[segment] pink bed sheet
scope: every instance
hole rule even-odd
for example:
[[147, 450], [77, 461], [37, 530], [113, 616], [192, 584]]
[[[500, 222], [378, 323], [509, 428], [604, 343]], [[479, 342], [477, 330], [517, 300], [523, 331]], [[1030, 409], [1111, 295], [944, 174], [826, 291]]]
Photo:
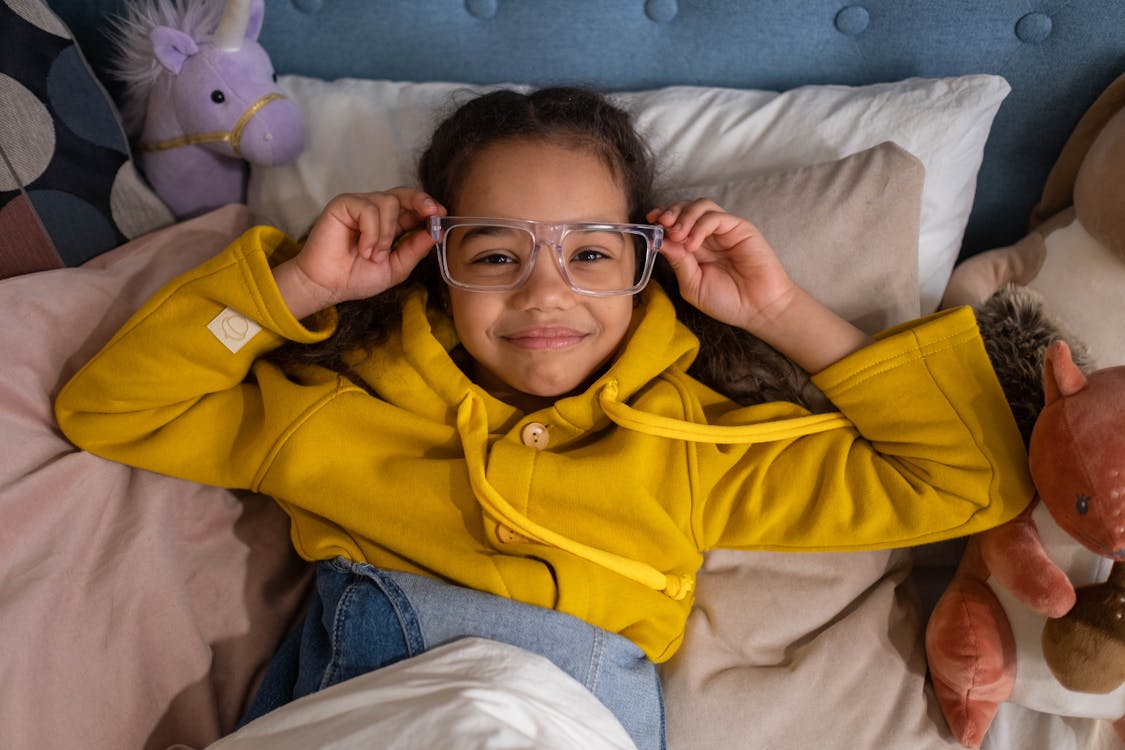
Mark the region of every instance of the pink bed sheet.
[[252, 222], [248, 209], [234, 205], [131, 242], [78, 268], [53, 270], [0, 281], [0, 358], [0, 635], [0, 745], [10, 750], [74, 747], [115, 748], [204, 747], [233, 727], [260, 672], [298, 609], [309, 571], [290, 549], [287, 517], [265, 496], [246, 496], [125, 467], [77, 450], [57, 431], [51, 409], [54, 394], [63, 381], [107, 340], [132, 310], [170, 278], [216, 252]]

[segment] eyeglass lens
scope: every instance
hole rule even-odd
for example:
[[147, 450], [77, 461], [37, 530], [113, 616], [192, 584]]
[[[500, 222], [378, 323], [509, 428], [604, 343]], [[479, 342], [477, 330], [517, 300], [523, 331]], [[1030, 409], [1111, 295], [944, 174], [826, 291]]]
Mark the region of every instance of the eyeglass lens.
[[[479, 287], [503, 287], [517, 284], [528, 272], [535, 246], [535, 237], [527, 230], [507, 226], [471, 225], [451, 227], [445, 238], [446, 261], [449, 275], [456, 282]], [[576, 287], [596, 291], [614, 291], [630, 289], [635, 285], [642, 270], [647, 245], [643, 236], [626, 231], [594, 229], [568, 231], [562, 239], [562, 258], [568, 282]], [[545, 253], [553, 253], [553, 247], [544, 246]], [[555, 260], [547, 256], [546, 263]]]

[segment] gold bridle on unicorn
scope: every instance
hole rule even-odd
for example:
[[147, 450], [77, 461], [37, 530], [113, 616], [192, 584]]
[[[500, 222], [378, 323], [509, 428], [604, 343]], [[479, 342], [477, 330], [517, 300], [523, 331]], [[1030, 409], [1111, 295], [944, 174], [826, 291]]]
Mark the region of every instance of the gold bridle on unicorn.
[[159, 151], [200, 144], [229, 142], [235, 155], [241, 158], [240, 143], [242, 133], [249, 121], [267, 104], [275, 100], [288, 98], [283, 94], [278, 92], [272, 92], [264, 95], [258, 99], [247, 108], [229, 131], [216, 131], [181, 135], [176, 137], [148, 143], [137, 143], [136, 148], [142, 151]]

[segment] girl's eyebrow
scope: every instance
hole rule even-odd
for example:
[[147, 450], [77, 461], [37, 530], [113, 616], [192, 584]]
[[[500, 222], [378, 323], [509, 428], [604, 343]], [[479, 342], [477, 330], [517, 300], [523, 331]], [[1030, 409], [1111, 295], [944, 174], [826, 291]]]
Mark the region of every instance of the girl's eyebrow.
[[472, 225], [466, 229], [465, 233], [461, 236], [460, 241], [464, 242], [478, 236], [494, 236], [524, 231], [518, 228], [496, 225]]

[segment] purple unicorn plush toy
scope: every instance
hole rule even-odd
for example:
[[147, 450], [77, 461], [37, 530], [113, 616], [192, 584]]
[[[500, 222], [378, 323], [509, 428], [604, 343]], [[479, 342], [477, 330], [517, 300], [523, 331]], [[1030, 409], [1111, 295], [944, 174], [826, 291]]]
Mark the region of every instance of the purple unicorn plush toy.
[[264, 11], [263, 0], [144, 0], [129, 4], [110, 34], [116, 48], [113, 73], [124, 85], [121, 106], [123, 122], [135, 144], [139, 165], [152, 186], [178, 219], [193, 216], [229, 203], [245, 203], [250, 165], [280, 165], [294, 160], [304, 148], [305, 132], [299, 107], [278, 88], [271, 60], [256, 40], [261, 29]]

